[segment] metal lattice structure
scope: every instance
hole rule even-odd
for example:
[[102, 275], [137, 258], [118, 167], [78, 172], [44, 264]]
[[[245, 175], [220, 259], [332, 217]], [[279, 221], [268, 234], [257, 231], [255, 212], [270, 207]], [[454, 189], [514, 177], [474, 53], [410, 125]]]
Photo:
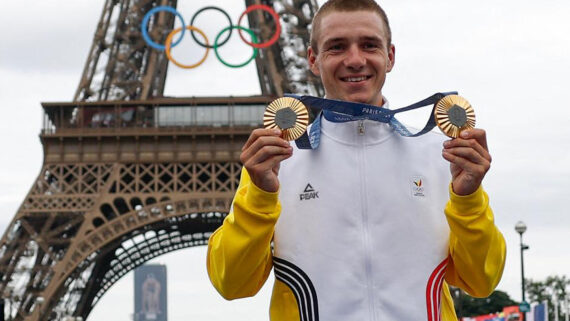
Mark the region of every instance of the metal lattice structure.
[[[168, 61], [163, 53], [149, 49], [141, 35], [140, 26], [144, 16], [150, 9], [158, 5], [176, 7], [177, 0], [107, 0], [89, 54], [80, 82], [74, 97], [74, 101], [133, 100], [143, 100], [152, 97], [162, 97], [167, 72]], [[279, 15], [283, 28], [278, 42], [260, 53], [256, 59], [258, 74], [263, 95], [281, 96], [288, 92], [316, 95], [325, 95], [320, 80], [309, 72], [306, 60], [306, 50], [309, 43], [309, 32], [312, 18], [317, 8], [316, 0], [245, 0], [246, 5], [261, 4], [272, 6]], [[162, 12], [149, 23], [149, 35], [163, 43], [174, 24], [175, 15]], [[261, 40], [270, 38], [275, 29], [275, 25], [270, 15], [261, 11], [254, 11], [248, 17], [250, 28], [260, 31]]]
[[[69, 317], [86, 317], [108, 289], [125, 274], [154, 257], [179, 249], [206, 244], [209, 236], [221, 223], [228, 211], [239, 180], [240, 170], [239, 153], [251, 130], [261, 125], [264, 108], [270, 101], [286, 92], [322, 94], [320, 82], [309, 73], [305, 58], [311, 19], [317, 7], [315, 0], [288, 0], [276, 1], [246, 0], [246, 5], [261, 3], [272, 6], [280, 16], [283, 32], [275, 45], [261, 51], [256, 61], [262, 95], [245, 97], [162, 98], [168, 64], [163, 53], [149, 48], [140, 37], [140, 23], [145, 13], [157, 5], [177, 6], [175, 0], [106, 0], [102, 14], [74, 101], [61, 103], [43, 103], [44, 125], [40, 136], [44, 150], [44, 163], [39, 175], [0, 241], [0, 293], [6, 301], [8, 317], [14, 320], [64, 320]], [[259, 33], [262, 40], [270, 37], [274, 29], [270, 17], [260, 11], [254, 11], [248, 17], [250, 26]], [[159, 14], [149, 23], [149, 33], [156, 39], [166, 36], [173, 25], [173, 16]]]
[[[278, 43], [261, 52], [256, 60], [262, 95], [271, 95], [281, 97], [285, 93], [300, 93], [323, 97], [324, 91], [320, 79], [311, 73], [307, 61], [307, 50], [310, 40], [311, 21], [318, 7], [316, 0], [289, 0], [275, 1], [246, 0], [247, 5], [262, 3], [272, 6], [279, 15], [283, 30]], [[270, 37], [274, 29], [270, 16], [257, 10], [248, 16], [250, 28], [261, 30], [262, 38], [266, 39]]]

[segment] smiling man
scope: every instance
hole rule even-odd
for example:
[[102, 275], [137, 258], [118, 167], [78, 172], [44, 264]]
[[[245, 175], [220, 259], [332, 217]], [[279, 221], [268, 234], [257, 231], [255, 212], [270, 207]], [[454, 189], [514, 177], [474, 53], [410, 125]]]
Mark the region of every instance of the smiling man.
[[390, 72], [395, 60], [395, 49], [390, 40], [390, 30], [387, 24], [383, 23], [383, 19], [379, 13], [361, 11], [343, 12], [339, 10], [327, 13], [321, 13], [324, 17], [317, 16], [311, 46], [308, 51], [308, 58], [312, 72], [321, 78], [328, 98], [366, 103], [379, 106], [383, 105], [381, 90], [386, 79], [386, 73]]
[[[321, 143], [316, 150], [298, 150], [281, 138], [279, 130], [255, 129], [242, 149], [241, 160], [244, 167], [231, 212], [222, 225], [210, 238], [207, 263], [210, 279], [221, 295], [228, 299], [252, 296], [261, 288], [273, 267], [275, 278], [270, 310], [270, 320], [456, 320], [448, 284], [460, 287], [473, 296], [488, 296], [500, 280], [505, 260], [505, 241], [495, 225], [487, 194], [482, 190], [481, 183], [490, 166], [491, 159], [483, 129], [463, 131], [461, 137], [448, 141], [442, 135], [431, 132], [418, 138], [403, 138], [387, 124], [364, 119], [338, 123], [328, 118], [326, 113], [321, 116]], [[387, 75], [394, 67], [395, 53], [387, 17], [382, 9], [372, 0], [329, 0], [315, 15], [308, 58], [311, 71], [322, 79], [327, 98], [363, 103], [388, 108], [388, 103], [381, 92]]]

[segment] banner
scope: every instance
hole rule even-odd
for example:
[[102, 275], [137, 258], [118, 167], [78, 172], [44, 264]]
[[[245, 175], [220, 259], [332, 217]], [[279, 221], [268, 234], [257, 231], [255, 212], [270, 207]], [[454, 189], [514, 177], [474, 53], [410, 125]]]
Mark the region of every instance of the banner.
[[135, 269], [134, 286], [135, 294], [134, 298], [135, 302], [134, 307], [135, 307], [134, 318], [135, 321], [167, 321], [167, 287], [166, 266], [162, 265], [144, 265]]
[[544, 302], [535, 306], [534, 305], [533, 318], [534, 316], [534, 321], [548, 321], [548, 310], [547, 301], [544, 301]]

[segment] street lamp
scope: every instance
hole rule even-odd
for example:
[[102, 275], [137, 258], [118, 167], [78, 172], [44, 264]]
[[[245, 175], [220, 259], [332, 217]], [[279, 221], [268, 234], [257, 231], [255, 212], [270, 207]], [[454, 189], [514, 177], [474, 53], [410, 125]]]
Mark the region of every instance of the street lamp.
[[[515, 231], [519, 233], [520, 237], [520, 241], [521, 261], [521, 269], [522, 291], [522, 301], [521, 306], [525, 305], [525, 310], [526, 310], [526, 306], [527, 304], [525, 298], [525, 289], [524, 268], [523, 251], [529, 249], [528, 245], [523, 244], [522, 237], [523, 233], [527, 230], [527, 227], [524, 222], [520, 221], [516, 223], [515, 227]], [[526, 311], [521, 311], [522, 312], [523, 312], [525, 317], [524, 320], [526, 320]]]

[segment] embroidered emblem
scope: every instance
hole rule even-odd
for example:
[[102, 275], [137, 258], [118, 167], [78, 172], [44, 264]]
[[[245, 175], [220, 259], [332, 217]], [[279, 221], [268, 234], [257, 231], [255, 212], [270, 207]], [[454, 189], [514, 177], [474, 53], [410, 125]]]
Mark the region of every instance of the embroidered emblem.
[[410, 186], [411, 188], [411, 192], [412, 196], [417, 197], [425, 197], [425, 183], [423, 177], [419, 176], [415, 176], [411, 178]]

